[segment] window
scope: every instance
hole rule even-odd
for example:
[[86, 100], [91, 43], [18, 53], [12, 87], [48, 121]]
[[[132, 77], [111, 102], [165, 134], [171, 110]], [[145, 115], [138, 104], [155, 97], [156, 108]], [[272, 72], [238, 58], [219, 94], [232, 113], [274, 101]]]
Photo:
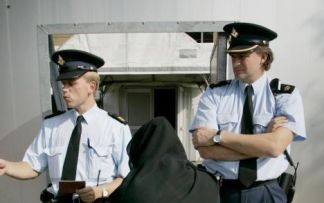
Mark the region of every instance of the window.
[[187, 32], [187, 34], [197, 42], [200, 43], [212, 43], [213, 41], [213, 32]]

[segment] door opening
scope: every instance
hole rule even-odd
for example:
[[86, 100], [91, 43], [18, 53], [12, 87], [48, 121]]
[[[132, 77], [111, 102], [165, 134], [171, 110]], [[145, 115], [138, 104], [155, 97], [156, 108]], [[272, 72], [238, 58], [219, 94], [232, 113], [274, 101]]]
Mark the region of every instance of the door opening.
[[176, 91], [174, 88], [168, 89], [163, 89], [154, 89], [154, 117], [163, 116], [169, 121], [174, 128], [176, 128], [176, 114], [177, 116], [176, 109]]

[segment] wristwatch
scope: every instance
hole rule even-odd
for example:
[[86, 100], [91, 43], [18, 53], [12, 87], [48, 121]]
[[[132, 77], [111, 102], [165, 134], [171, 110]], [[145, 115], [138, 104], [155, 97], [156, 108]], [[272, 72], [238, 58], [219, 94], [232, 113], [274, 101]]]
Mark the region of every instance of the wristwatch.
[[218, 130], [213, 138], [213, 140], [215, 144], [219, 144], [221, 141], [221, 130]]
[[106, 188], [102, 188], [102, 198], [107, 198], [109, 195], [108, 189], [107, 191]]

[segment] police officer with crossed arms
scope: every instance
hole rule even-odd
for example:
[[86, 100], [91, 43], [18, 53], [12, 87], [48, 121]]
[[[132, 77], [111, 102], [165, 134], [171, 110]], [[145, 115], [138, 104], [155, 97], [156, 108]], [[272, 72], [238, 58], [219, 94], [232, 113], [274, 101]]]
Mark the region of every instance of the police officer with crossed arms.
[[286, 85], [270, 78], [267, 73], [273, 60], [273, 53], [269, 46], [269, 42], [277, 37], [277, 33], [263, 26], [250, 23], [237, 23], [226, 24], [223, 31], [228, 35], [229, 47], [227, 51], [231, 58], [235, 79], [221, 82], [209, 86], [201, 97], [196, 114], [191, 125], [192, 140], [195, 147], [204, 159], [203, 165], [207, 171], [222, 177], [220, 192], [221, 203], [264, 203], [286, 203], [286, 195], [276, 180], [289, 166], [283, 151], [289, 147], [292, 141], [303, 141], [306, 137], [302, 99], [298, 89], [291, 85]]

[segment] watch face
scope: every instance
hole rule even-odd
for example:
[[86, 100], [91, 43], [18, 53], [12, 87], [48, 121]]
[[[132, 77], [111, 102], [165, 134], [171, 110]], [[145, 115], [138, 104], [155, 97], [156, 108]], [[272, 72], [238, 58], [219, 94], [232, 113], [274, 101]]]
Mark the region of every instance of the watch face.
[[220, 141], [220, 135], [215, 135], [213, 138], [214, 143], [219, 143]]
[[109, 195], [107, 190], [105, 189], [103, 189], [102, 192], [102, 196], [104, 197], [108, 197], [108, 195]]

